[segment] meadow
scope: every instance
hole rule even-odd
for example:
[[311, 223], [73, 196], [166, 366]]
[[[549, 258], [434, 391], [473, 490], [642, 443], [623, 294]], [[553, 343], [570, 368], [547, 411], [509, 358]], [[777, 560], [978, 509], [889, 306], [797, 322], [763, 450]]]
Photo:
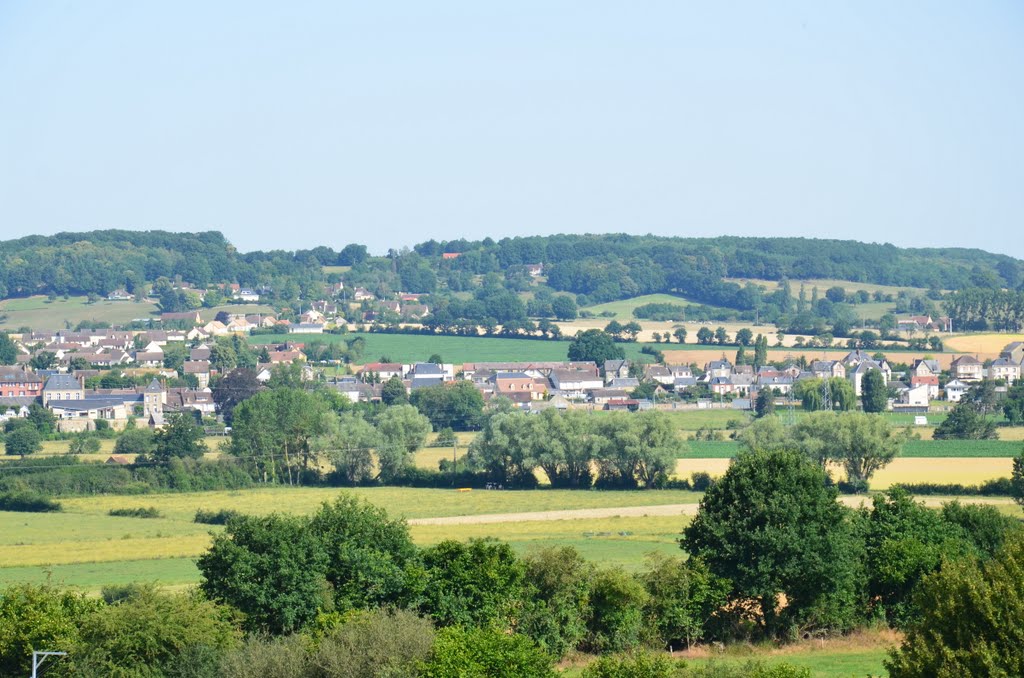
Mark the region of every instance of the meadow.
[[156, 305], [149, 303], [139, 303], [132, 301], [112, 301], [102, 300], [90, 305], [86, 296], [72, 296], [66, 300], [59, 296], [51, 302], [46, 296], [34, 296], [25, 298], [13, 298], [0, 301], [0, 329], [12, 330], [23, 327], [38, 329], [63, 329], [67, 326], [73, 327], [84, 321], [106, 322], [112, 324], [127, 324], [136, 319], [150, 319], [157, 311]]

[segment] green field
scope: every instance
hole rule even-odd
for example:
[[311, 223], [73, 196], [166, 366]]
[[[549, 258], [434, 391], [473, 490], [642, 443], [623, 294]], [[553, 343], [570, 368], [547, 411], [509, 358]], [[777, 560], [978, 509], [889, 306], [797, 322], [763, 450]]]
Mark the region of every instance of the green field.
[[[435, 353], [439, 355], [447, 362], [459, 364], [467, 362], [542, 361], [567, 361], [569, 340], [552, 341], [487, 337], [464, 337], [411, 334], [351, 333], [342, 335], [328, 334], [303, 337], [302, 341], [342, 342], [355, 336], [363, 337], [366, 341], [363, 361], [374, 362], [385, 356], [395, 362], [409, 363], [426, 360]], [[639, 352], [644, 344], [634, 343], [624, 343], [627, 358], [640, 361], [653, 361], [652, 357]], [[254, 344], [268, 344], [279, 343], [288, 339], [287, 335], [256, 335], [249, 339]]]
[[22, 327], [28, 327], [34, 329], [62, 329], [68, 324], [73, 327], [83, 321], [107, 322], [113, 325], [130, 323], [134, 319], [151, 318], [158, 308], [153, 304], [128, 301], [99, 301], [94, 304], [88, 304], [85, 296], [70, 297], [66, 301], [60, 297], [51, 302], [44, 296], [34, 296], [29, 298], [6, 299], [0, 302], [0, 323], [1, 329], [16, 329]]
[[582, 309], [591, 313], [595, 316], [600, 316], [604, 313], [613, 313], [615, 320], [626, 321], [636, 320], [632, 310], [643, 305], [653, 303], [667, 303], [684, 306], [695, 306], [700, 305], [683, 297], [667, 294], [650, 294], [586, 307]]
[[[277, 487], [237, 491], [75, 498], [62, 500], [65, 512], [45, 514], [0, 512], [0, 584], [18, 581], [40, 581], [51, 571], [55, 579], [70, 585], [93, 589], [105, 584], [139, 580], [179, 585], [196, 581], [198, 575], [191, 560], [206, 550], [211, 533], [222, 528], [192, 523], [196, 509], [230, 509], [259, 514], [277, 511], [307, 514], [346, 491], [386, 508], [391, 516], [417, 518], [572, 509], [599, 509], [697, 503], [700, 494], [676, 490], [621, 492], [544, 490], [528, 491], [459, 491], [404, 488], [363, 488], [352, 490]], [[588, 558], [636, 569], [647, 551], [677, 552], [675, 540], [686, 519], [681, 516], [621, 517], [610, 516], [551, 521], [411, 526], [415, 541], [427, 545], [445, 539], [493, 536], [508, 540], [521, 553], [538, 546], [565, 543], [577, 546]], [[113, 508], [157, 507], [162, 517], [152, 519], [113, 517], [107, 514]]]

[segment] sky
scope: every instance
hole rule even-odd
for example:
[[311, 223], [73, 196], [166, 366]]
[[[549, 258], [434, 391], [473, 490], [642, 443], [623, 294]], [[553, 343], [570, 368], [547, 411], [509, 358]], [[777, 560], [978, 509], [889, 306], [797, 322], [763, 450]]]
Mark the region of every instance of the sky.
[[0, 238], [99, 228], [220, 230], [242, 251], [366, 243], [374, 253], [423, 241], [574, 232], [694, 236], [737, 235], [826, 237], [915, 246], [968, 246], [1024, 257], [1024, 4], [1017, 0], [866, 2], [576, 2], [519, 0], [515, 2], [172, 2], [0, 0]]

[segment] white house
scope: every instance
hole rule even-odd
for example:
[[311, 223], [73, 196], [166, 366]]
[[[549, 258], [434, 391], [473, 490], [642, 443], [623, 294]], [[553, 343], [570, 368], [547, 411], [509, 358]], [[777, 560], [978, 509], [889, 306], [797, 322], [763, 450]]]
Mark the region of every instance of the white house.
[[959, 402], [963, 396], [971, 387], [971, 385], [958, 379], [954, 379], [946, 383], [945, 387], [946, 399], [951, 402]]

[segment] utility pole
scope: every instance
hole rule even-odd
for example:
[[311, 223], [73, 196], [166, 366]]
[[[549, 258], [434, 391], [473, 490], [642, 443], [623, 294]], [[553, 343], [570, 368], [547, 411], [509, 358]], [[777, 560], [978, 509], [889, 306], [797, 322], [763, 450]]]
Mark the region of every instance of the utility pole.
[[61, 651], [33, 651], [32, 658], [32, 669], [31, 678], [38, 678], [38, 669], [44, 662], [47, 657], [54, 656], [66, 656], [67, 652]]

